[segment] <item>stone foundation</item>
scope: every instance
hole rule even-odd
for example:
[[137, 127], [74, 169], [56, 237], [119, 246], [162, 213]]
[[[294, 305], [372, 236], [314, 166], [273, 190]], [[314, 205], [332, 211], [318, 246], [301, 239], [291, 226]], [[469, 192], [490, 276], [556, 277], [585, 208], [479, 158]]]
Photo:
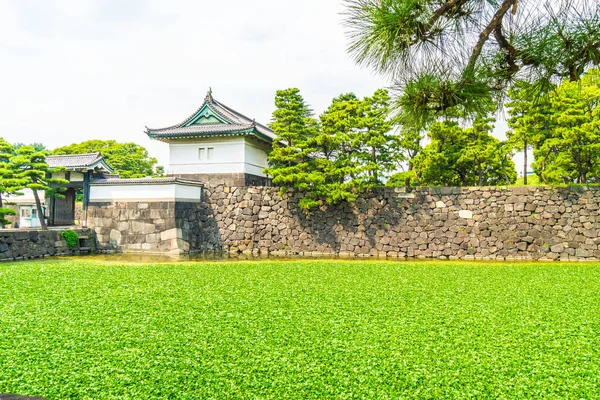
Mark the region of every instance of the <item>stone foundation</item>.
[[353, 205], [325, 206], [309, 214], [298, 207], [299, 196], [281, 195], [273, 188], [245, 187], [228, 187], [219, 185], [210, 188], [210, 205], [219, 233], [220, 244], [225, 251], [264, 254], [336, 255], [366, 257], [370, 256], [400, 258], [408, 257], [441, 259], [540, 260], [600, 260], [600, 188], [569, 187], [565, 188], [538, 187], [490, 188], [422, 188], [408, 194], [404, 189], [382, 189], [361, 198]]
[[127, 202], [91, 203], [88, 209], [88, 223], [96, 232], [99, 250], [106, 252], [128, 252], [171, 253], [178, 254], [183, 253], [209, 251], [216, 251], [218, 240], [215, 228], [211, 229], [210, 224], [215, 222], [208, 214], [210, 210], [200, 203], [177, 201], [166, 201], [164, 202]]
[[94, 231], [87, 229], [76, 229], [75, 231], [80, 238], [77, 247], [69, 249], [66, 242], [59, 234], [64, 230], [0, 230], [0, 260], [17, 260], [62, 255], [76, 255], [93, 253], [96, 249], [96, 240]]
[[92, 203], [88, 212], [88, 222], [96, 231], [100, 249], [110, 251], [163, 253], [224, 252], [260, 255], [330, 255], [354, 257], [515, 260], [600, 260], [600, 188], [567, 187], [563, 188], [542, 187], [422, 188], [409, 192], [403, 189], [383, 188], [361, 197], [353, 204], [326, 206], [308, 213], [298, 207], [300, 195], [280, 194], [277, 189], [265, 187], [231, 187], [221, 184], [207, 187], [200, 202], [142, 202]]

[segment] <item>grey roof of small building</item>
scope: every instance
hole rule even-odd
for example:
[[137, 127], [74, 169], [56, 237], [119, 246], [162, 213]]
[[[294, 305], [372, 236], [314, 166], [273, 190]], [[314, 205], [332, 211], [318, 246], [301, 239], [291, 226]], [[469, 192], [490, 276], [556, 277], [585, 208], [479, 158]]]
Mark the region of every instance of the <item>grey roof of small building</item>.
[[[267, 142], [272, 142], [276, 137], [272, 130], [263, 124], [258, 123], [254, 120], [227, 106], [213, 98], [211, 90], [209, 91], [200, 107], [192, 114], [187, 118], [178, 124], [166, 128], [154, 129], [146, 127], [146, 132], [148, 136], [154, 139], [171, 139], [195, 137], [225, 136], [234, 135], [253, 135]], [[207, 107], [228, 122], [217, 124], [195, 125], [188, 125], [206, 105]]]
[[63, 155], [46, 156], [46, 162], [50, 168], [64, 167], [68, 170], [93, 169], [98, 166], [101, 166], [109, 172], [113, 172], [113, 168], [109, 165], [99, 151], [95, 153]]
[[115, 178], [101, 179], [103, 178], [94, 179], [89, 183], [93, 185], [157, 185], [179, 183], [179, 184], [199, 186], [205, 186], [202, 182], [194, 180], [189, 179], [185, 179], [177, 177], [171, 177], [155, 178], [147, 177], [145, 178]]

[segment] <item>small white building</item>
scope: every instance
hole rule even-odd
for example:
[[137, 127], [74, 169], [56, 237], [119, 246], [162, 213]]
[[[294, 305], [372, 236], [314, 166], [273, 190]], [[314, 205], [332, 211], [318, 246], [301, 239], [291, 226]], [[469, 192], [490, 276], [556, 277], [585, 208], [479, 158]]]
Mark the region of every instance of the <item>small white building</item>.
[[167, 175], [197, 180], [209, 183], [220, 181], [232, 186], [267, 185], [270, 181], [263, 171], [268, 166], [267, 159], [275, 136], [272, 130], [217, 101], [209, 91], [199, 109], [179, 124], [159, 129], [146, 128], [145, 132], [150, 138], [168, 143], [170, 150], [170, 158]]

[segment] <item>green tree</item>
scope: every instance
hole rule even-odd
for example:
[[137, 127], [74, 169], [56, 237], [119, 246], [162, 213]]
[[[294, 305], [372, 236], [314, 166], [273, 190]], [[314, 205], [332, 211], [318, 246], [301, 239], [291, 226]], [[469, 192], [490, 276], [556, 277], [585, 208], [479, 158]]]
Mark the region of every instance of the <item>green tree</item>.
[[363, 119], [360, 124], [363, 129], [362, 138], [363, 146], [358, 156], [365, 167], [367, 185], [380, 185], [382, 181], [390, 171], [393, 171], [400, 156], [398, 150], [394, 145], [391, 133], [392, 128], [390, 102], [390, 97], [388, 91], [384, 89], [379, 89], [370, 97], [363, 98], [364, 112]]
[[17, 177], [22, 180], [24, 188], [32, 189], [36, 205], [37, 212], [42, 229], [46, 231], [47, 227], [41, 206], [41, 202], [39, 196], [39, 191], [45, 191], [47, 199], [52, 196], [61, 197], [60, 192], [65, 190], [59, 186], [69, 182], [63, 179], [52, 178], [52, 173], [65, 170], [62, 168], [50, 168], [46, 161], [47, 151], [36, 152], [33, 146], [22, 146], [16, 151], [16, 155], [12, 156], [10, 161], [18, 172]]
[[510, 88], [509, 93], [510, 101], [506, 105], [509, 109], [510, 117], [508, 121], [508, 126], [513, 129], [507, 133], [508, 144], [515, 149], [523, 152], [524, 156], [523, 171], [523, 183], [527, 186], [528, 150], [532, 149], [536, 150], [542, 141], [550, 137], [552, 130], [551, 114], [550, 109], [549, 98], [545, 97], [536, 98], [532, 85], [524, 81], [518, 81]]
[[590, 69], [579, 82], [563, 81], [550, 98], [550, 105], [552, 132], [541, 144], [539, 149], [536, 153], [536, 160], [534, 167], [539, 173], [540, 177], [547, 183], [591, 183], [600, 182], [600, 69]]
[[516, 173], [514, 164], [507, 155], [506, 148], [501, 142], [490, 134], [491, 127], [489, 118], [481, 117], [476, 120], [471, 128], [463, 128], [456, 122], [450, 121], [433, 123], [429, 132], [430, 142], [414, 160], [414, 166], [418, 184], [422, 185], [443, 186], [462, 186], [510, 184], [516, 182]]
[[156, 167], [157, 159], [149, 156], [148, 152], [143, 146], [130, 142], [124, 143], [120, 143], [114, 140], [91, 140], [69, 145], [58, 148], [53, 151], [53, 155], [78, 154], [101, 152], [106, 160], [122, 178], [136, 178], [150, 176], [161, 175], [161, 170]]
[[16, 143], [13, 145], [13, 149], [16, 155], [16, 151], [20, 148], [24, 146], [29, 146], [33, 147], [36, 152], [47, 151], [49, 150], [46, 147], [43, 143], [36, 142], [36, 143], [27, 144], [23, 143]]
[[279, 186], [283, 193], [294, 188], [306, 193], [301, 205], [306, 208], [314, 207], [318, 198], [316, 194], [318, 188], [323, 182], [322, 176], [314, 170], [314, 163], [310, 155], [314, 151], [310, 145], [309, 140], [316, 128], [316, 123], [312, 116], [312, 111], [306, 103], [297, 88], [277, 90], [275, 98], [275, 108], [270, 126], [277, 138], [273, 142], [273, 147], [268, 159], [270, 168], [265, 169], [265, 173], [271, 176], [273, 184]]
[[16, 214], [14, 209], [10, 208], [5, 208], [5, 203], [4, 196], [7, 195], [16, 193], [22, 188], [22, 184], [21, 180], [17, 178], [17, 172], [14, 165], [10, 160], [14, 152], [13, 146], [2, 138], [0, 138], [0, 225], [2, 228], [10, 223], [6, 218], [6, 216]]
[[319, 169], [324, 176], [325, 185], [321, 189], [322, 196], [328, 204], [336, 204], [342, 201], [353, 202], [357, 198], [363, 170], [361, 152], [363, 141], [361, 128], [364, 117], [364, 105], [354, 93], [347, 93], [334, 98], [330, 106], [319, 117], [321, 130], [320, 137], [329, 138], [333, 157], [329, 157], [326, 163], [322, 154], [317, 154], [316, 158], [320, 160]]
[[345, 0], [347, 8], [345, 22], [349, 30], [350, 43], [349, 50], [358, 64], [371, 67], [393, 79], [401, 94], [399, 105], [404, 114], [416, 121], [424, 121], [454, 109], [469, 115], [481, 111], [490, 95], [501, 98], [511, 83], [517, 80], [524, 80], [534, 84], [538, 94], [548, 93], [557, 79], [567, 78], [575, 82], [588, 67], [600, 64], [600, 4], [595, 0], [560, 0], [540, 6], [540, 1], [512, 0]]
[[343, 94], [333, 99], [331, 105], [320, 115], [318, 124], [312, 117], [312, 113], [297, 89], [277, 91], [275, 102], [276, 106], [271, 126], [277, 136], [269, 157], [269, 168], [264, 171], [273, 177], [272, 181], [284, 191], [293, 188], [302, 192], [301, 208], [310, 209], [323, 203], [336, 204], [344, 201], [353, 202], [361, 191], [379, 184], [395, 167], [396, 150], [392, 144], [390, 116], [389, 95], [386, 90], [378, 90], [371, 96], [361, 100], [353, 93]]
[[424, 139], [424, 134], [421, 129], [408, 125], [401, 125], [397, 135], [392, 136], [393, 143], [391, 145], [395, 150], [396, 168], [403, 170], [394, 174], [385, 185], [394, 187], [403, 186], [410, 186], [412, 181], [416, 181], [416, 176], [414, 173], [414, 159], [423, 149], [422, 142]]

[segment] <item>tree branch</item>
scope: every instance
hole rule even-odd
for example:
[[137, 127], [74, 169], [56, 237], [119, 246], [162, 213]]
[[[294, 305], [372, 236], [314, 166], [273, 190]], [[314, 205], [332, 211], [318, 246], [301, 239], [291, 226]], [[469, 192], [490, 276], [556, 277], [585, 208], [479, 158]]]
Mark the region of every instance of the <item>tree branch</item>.
[[515, 48], [511, 45], [505, 37], [502, 31], [502, 26], [500, 25], [494, 29], [494, 34], [499, 46], [507, 52], [506, 59], [509, 67], [508, 69], [511, 74], [518, 73], [519, 67], [516, 63], [517, 52]]
[[455, 7], [459, 7], [467, 0], [449, 0], [437, 9], [429, 20], [426, 24], [422, 24], [419, 28], [418, 37], [414, 39], [411, 43], [411, 45], [417, 44], [419, 40], [425, 37], [432, 36], [427, 34], [434, 26], [442, 16], [449, 12]]
[[489, 23], [484, 30], [480, 33], [478, 41], [473, 50], [467, 66], [466, 71], [471, 72], [473, 71], [476, 63], [480, 55], [484, 45], [488, 40], [490, 35], [497, 27], [501, 27], [502, 22], [503, 18], [510, 8], [515, 4], [517, 0], [504, 0], [502, 4], [497, 11]]

